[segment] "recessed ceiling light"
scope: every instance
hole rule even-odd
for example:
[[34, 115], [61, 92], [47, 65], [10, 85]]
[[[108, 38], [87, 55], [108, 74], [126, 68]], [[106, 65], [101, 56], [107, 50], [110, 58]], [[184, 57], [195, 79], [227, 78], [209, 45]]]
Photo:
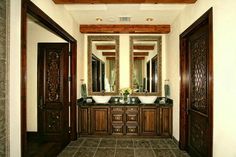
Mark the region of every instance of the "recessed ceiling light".
[[100, 22], [103, 21], [102, 18], [96, 18], [96, 21]]
[[146, 21], [150, 22], [154, 20], [153, 18], [146, 18]]

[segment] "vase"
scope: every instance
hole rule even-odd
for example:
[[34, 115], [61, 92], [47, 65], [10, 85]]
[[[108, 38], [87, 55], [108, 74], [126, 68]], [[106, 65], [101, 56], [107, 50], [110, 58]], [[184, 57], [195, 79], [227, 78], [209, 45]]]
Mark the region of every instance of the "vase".
[[129, 95], [124, 94], [123, 97], [125, 103], [129, 102], [128, 101], [128, 99]]

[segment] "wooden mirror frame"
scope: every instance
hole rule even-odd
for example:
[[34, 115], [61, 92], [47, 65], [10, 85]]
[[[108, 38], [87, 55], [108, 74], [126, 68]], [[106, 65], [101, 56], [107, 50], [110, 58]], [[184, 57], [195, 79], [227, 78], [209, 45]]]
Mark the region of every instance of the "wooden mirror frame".
[[[89, 96], [94, 95], [118, 95], [119, 93], [119, 88], [120, 84], [119, 77], [120, 79], [119, 72], [119, 36], [115, 35], [114, 36], [110, 35], [111, 36], [106, 35], [98, 36], [89, 35], [87, 39], [88, 43], [87, 42], [88, 48], [88, 80], [87, 85], [88, 83], [88, 94]], [[92, 89], [92, 42], [95, 41], [115, 41], [116, 49], [115, 47], [116, 52], [116, 56], [115, 54], [116, 60], [116, 66], [115, 64], [116, 72], [116, 78], [115, 85], [116, 83], [116, 88], [114, 92], [93, 92]]]
[[[133, 92], [132, 95], [137, 95], [135, 96], [142, 95], [149, 95], [162, 96], [162, 36], [158, 36], [158, 35], [156, 36], [130, 36], [130, 88], [133, 88], [133, 66], [134, 62], [133, 57], [134, 56], [133, 53], [133, 41], [136, 40], [145, 40], [156, 41], [158, 46], [160, 47], [160, 51], [161, 52], [157, 53], [158, 71], [158, 78], [159, 78], [157, 86], [158, 92], [147, 92], [149, 93], [141, 92]], [[151, 62], [150, 63], [151, 65]]]

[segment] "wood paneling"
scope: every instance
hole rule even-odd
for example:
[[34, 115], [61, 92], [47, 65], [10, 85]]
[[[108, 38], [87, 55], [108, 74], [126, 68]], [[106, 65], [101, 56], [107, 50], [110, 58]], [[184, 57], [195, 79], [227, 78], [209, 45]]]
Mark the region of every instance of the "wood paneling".
[[141, 135], [156, 135], [157, 131], [156, 128], [157, 130], [157, 112], [156, 107], [143, 107], [145, 108], [141, 108], [140, 114], [141, 120]]
[[125, 110], [126, 108], [125, 115], [125, 121], [126, 131], [126, 135], [138, 135], [139, 133], [139, 125], [140, 127], [139, 122], [139, 108], [137, 107], [126, 107]]
[[148, 56], [149, 54], [149, 52], [133, 52], [134, 56]]
[[79, 133], [82, 134], [89, 134], [90, 132], [90, 108], [88, 107], [81, 107], [80, 109], [79, 107], [78, 119], [79, 125], [80, 123], [79, 128]]
[[153, 33], [164, 34], [168, 34], [170, 31], [170, 25], [80, 25], [80, 32], [83, 33], [140, 33]]
[[105, 56], [115, 56], [115, 52], [102, 52], [102, 55]]
[[110, 132], [110, 108], [105, 106], [103, 107], [92, 107], [91, 115], [92, 119], [91, 124], [92, 128], [91, 132], [94, 134], [109, 134]]
[[57, 4], [76, 4], [74, 3], [83, 4], [104, 4], [102, 3], [109, 4], [120, 4], [124, 3], [128, 4], [129, 2], [129, 4], [142, 3], [164, 3], [162, 4], [168, 3], [166, 4], [175, 3], [185, 3], [189, 4], [194, 3], [198, 0], [52, 0]]
[[[112, 134], [113, 135], [147, 135], [154, 136], [156, 135], [166, 137], [172, 137], [172, 107], [170, 106], [161, 107], [153, 106], [144, 106], [146, 105], [138, 106], [97, 106], [95, 105], [91, 107], [87, 106], [79, 106], [79, 130], [80, 134], [88, 134], [95, 135], [99, 134], [108, 135]], [[91, 131], [89, 130], [91, 125]]]
[[172, 121], [171, 123], [172, 115], [172, 109], [168, 108], [163, 108], [165, 107], [161, 108], [161, 116], [162, 114], [161, 119], [161, 132], [162, 136], [168, 136], [168, 137], [172, 135]]
[[116, 46], [114, 45], [96, 45], [97, 50], [115, 50]]
[[26, 113], [27, 107], [26, 109], [27, 103], [26, 105], [27, 97], [27, 56], [27, 51], [26, 47], [27, 43], [27, 0], [22, 0], [21, 9], [21, 112], [20, 110], [21, 114], [21, 156], [26, 156], [27, 150], [27, 134]]

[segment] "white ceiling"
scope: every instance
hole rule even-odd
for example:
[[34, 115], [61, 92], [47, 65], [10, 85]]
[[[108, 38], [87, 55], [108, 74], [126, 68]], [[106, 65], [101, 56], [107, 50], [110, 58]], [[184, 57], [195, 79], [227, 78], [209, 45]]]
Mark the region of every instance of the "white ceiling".
[[[172, 24], [175, 19], [179, 14], [185, 7], [187, 5], [179, 4], [125, 4], [72, 4], [64, 5], [64, 7], [69, 11], [76, 21], [80, 24]], [[128, 22], [121, 22], [119, 21], [119, 17], [130, 17], [132, 21]], [[150, 22], [146, 21], [146, 18], [153, 18], [153, 21]], [[102, 18], [103, 20], [99, 22], [100, 21], [96, 21], [96, 18]]]

